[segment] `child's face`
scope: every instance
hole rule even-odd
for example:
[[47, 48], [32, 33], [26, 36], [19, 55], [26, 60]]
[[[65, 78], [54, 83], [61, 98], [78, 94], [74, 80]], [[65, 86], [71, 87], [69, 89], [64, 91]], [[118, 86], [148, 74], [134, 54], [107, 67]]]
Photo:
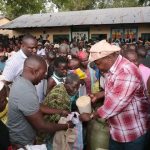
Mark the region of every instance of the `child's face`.
[[79, 61], [77, 61], [71, 60], [68, 65], [68, 66], [70, 70], [74, 70], [80, 68], [80, 64]]
[[55, 69], [55, 73], [60, 77], [66, 77], [67, 73], [68, 67], [66, 63], [60, 63], [58, 67], [56, 68]]
[[6, 97], [7, 99], [7, 94], [6, 87], [4, 87], [0, 92], [0, 112], [1, 112], [5, 109], [7, 102]]

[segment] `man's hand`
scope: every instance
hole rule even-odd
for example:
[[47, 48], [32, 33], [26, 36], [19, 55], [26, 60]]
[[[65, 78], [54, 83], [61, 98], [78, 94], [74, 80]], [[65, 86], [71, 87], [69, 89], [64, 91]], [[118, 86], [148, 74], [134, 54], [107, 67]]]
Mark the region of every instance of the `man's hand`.
[[91, 102], [94, 103], [95, 103], [100, 99], [104, 98], [104, 91], [100, 92], [94, 94], [91, 94], [89, 95], [91, 99]]
[[96, 94], [91, 94], [89, 95], [91, 99], [92, 104], [93, 103], [96, 103], [97, 101], [97, 99]]
[[68, 124], [68, 128], [74, 128], [76, 126], [71, 122], [73, 121], [68, 121], [67, 124]]
[[64, 116], [68, 116], [69, 113], [71, 113], [65, 110], [56, 109], [50, 108], [48, 106], [41, 104], [40, 107], [40, 111], [44, 114], [50, 115], [54, 114], [58, 114]]
[[67, 117], [70, 113], [69, 111], [63, 110], [62, 109], [61, 116]]
[[91, 114], [87, 113], [84, 113], [79, 116], [80, 120], [80, 121], [85, 122], [87, 122], [91, 120]]

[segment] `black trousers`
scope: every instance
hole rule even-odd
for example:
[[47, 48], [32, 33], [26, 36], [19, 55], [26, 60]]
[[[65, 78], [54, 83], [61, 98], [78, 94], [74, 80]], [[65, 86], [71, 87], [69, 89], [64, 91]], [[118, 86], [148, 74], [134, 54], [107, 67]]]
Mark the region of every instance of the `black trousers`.
[[7, 127], [1, 120], [0, 122], [0, 150], [7, 150], [10, 145], [9, 136], [9, 132]]

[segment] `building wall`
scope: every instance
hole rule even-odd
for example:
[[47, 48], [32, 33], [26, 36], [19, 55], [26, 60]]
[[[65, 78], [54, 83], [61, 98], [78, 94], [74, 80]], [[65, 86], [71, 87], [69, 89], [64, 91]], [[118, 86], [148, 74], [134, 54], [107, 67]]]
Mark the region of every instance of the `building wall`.
[[[39, 38], [39, 36], [43, 34], [43, 31], [46, 31], [46, 34], [49, 34], [49, 40], [53, 42], [53, 35], [61, 35], [68, 34], [71, 41], [71, 27], [55, 27], [53, 28], [39, 28], [21, 29], [13, 30], [13, 34], [16, 36], [17, 36], [21, 35], [25, 33], [29, 33], [32, 34], [38, 38]], [[110, 26], [91, 26], [89, 32], [89, 39], [90, 39], [92, 34], [107, 34], [108, 39], [110, 36]]]
[[[49, 38], [48, 38], [52, 43], [53, 41], [53, 35], [63, 35], [68, 34], [71, 41], [71, 27], [54, 27], [52, 28], [38, 28], [22, 29], [18, 29], [13, 31], [13, 35], [17, 36], [20, 35], [27, 33], [30, 33], [34, 35], [38, 38], [39, 38], [39, 36], [43, 34], [43, 31], [46, 31], [46, 34], [49, 34]], [[89, 29], [89, 39], [91, 39], [91, 35], [94, 34], [107, 34], [107, 39], [109, 39], [111, 35], [111, 25], [102, 25], [98, 26], [91, 26]], [[138, 27], [138, 37], [141, 37], [141, 34], [144, 33], [150, 33], [150, 24], [141, 24], [137, 25]], [[119, 25], [116, 25], [117, 28], [121, 28], [123, 26]], [[116, 26], [114, 25], [113, 25], [114, 27]]]
[[107, 38], [111, 37], [110, 36], [110, 30], [111, 30], [109, 25], [104, 25], [106, 26], [103, 25], [101, 26], [91, 26], [90, 29], [90, 38], [91, 40], [91, 35], [94, 34], [107, 34]]
[[70, 27], [58, 27], [54, 28], [39, 28], [25, 29], [18, 29], [13, 32], [14, 35], [17, 36], [27, 33], [29, 33], [37, 37], [38, 39], [43, 33], [43, 31], [46, 31], [46, 34], [50, 35], [49, 36], [48, 40], [52, 42], [53, 42], [53, 35], [58, 35], [69, 34], [70, 36], [71, 32]]
[[[14, 36], [13, 35], [13, 31], [11, 30], [4, 30], [0, 29], [0, 34], [7, 35], [10, 37]], [[4, 19], [0, 19], [0, 26], [5, 24], [9, 22], [10, 22], [10, 20], [6, 18], [2, 18]]]
[[149, 33], [150, 35], [150, 24], [140, 24], [138, 27], [138, 37], [141, 37], [141, 34], [144, 33]]

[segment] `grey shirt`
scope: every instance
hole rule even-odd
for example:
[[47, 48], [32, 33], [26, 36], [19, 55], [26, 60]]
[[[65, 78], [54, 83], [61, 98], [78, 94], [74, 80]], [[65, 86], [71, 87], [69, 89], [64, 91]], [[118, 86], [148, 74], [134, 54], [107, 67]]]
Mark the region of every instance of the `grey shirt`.
[[35, 131], [27, 120], [26, 117], [34, 114], [39, 111], [39, 102], [35, 86], [29, 81], [22, 77], [18, 77], [13, 84], [10, 91], [8, 106], [8, 126], [10, 134], [10, 139], [13, 144], [24, 145], [22, 146], [29, 144], [33, 144], [33, 143], [35, 139], [36, 133]]

